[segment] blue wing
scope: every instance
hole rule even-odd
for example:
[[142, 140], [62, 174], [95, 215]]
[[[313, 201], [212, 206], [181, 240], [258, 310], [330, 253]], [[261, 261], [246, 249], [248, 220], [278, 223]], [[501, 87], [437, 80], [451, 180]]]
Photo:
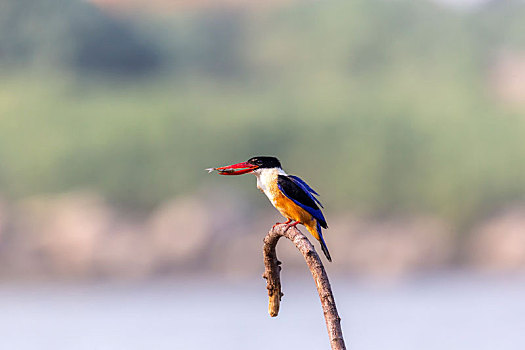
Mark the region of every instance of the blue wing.
[[319, 196], [319, 194], [308, 185], [305, 181], [298, 177], [293, 175], [289, 175], [288, 177], [292, 179], [295, 183], [302, 187], [305, 192], [322, 208], [324, 208], [320, 201], [313, 195], [315, 195]]
[[288, 175], [288, 177], [292, 179], [296, 182], [300, 183], [303, 187], [305, 187], [307, 191], [311, 193], [319, 196], [319, 194], [308, 185], [305, 181], [298, 177], [293, 175]]
[[308, 189], [310, 186], [305, 187], [303, 180], [297, 181], [297, 177], [290, 178], [289, 176], [279, 175], [277, 183], [278, 187], [283, 194], [314, 217], [323, 228], [327, 228], [327, 224], [322, 212], [316, 203], [317, 200]]

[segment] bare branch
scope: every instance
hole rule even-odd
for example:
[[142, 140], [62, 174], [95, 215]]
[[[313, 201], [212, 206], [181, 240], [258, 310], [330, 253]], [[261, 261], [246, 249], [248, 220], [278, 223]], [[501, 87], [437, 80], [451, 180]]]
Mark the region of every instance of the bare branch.
[[339, 350], [346, 349], [340, 324], [341, 319], [338, 315], [335, 302], [327, 274], [319, 257], [310, 241], [298, 229], [284, 225], [278, 225], [271, 229], [265, 238], [263, 250], [265, 269], [263, 276], [267, 281], [267, 286], [269, 298], [269, 314], [273, 317], [277, 316], [279, 311], [280, 301], [282, 296], [280, 278], [281, 263], [277, 258], [275, 248], [279, 239], [283, 236], [292, 241], [302, 254], [315, 281], [322, 306], [332, 350]]

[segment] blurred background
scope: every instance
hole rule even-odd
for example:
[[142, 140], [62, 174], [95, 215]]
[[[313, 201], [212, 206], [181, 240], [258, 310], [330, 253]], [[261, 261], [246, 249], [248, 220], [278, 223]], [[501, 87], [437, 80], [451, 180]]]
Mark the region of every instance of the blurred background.
[[320, 193], [330, 229], [324, 234], [334, 262], [327, 266], [341, 315], [347, 343], [353, 349], [523, 349], [525, 345], [525, 5], [524, 1], [294, 0], [251, 1], [247, 0], [0, 0], [0, 309], [0, 333], [5, 349], [264, 349], [271, 340], [275, 349], [329, 347], [317, 293], [300, 255], [289, 242], [281, 241], [277, 251], [283, 263], [283, 304], [278, 319], [269, 319], [262, 261], [262, 239], [274, 223], [283, 219], [256, 188], [254, 176], [221, 177], [205, 172], [204, 168], [242, 162], [255, 155], [277, 155], [288, 173], [300, 175]]

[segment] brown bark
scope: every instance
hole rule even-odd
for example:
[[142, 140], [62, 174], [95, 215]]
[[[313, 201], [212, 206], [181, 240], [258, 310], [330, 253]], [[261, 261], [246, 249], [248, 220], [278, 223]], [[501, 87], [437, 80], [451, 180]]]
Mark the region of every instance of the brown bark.
[[288, 227], [285, 225], [278, 225], [271, 229], [265, 238], [263, 250], [265, 269], [263, 276], [267, 281], [267, 286], [269, 298], [269, 312], [270, 316], [274, 317], [278, 315], [281, 297], [282, 297], [280, 278], [281, 263], [277, 258], [275, 248], [279, 239], [283, 236], [292, 241], [302, 254], [315, 281], [322, 306], [332, 350], [339, 350], [346, 349], [340, 324], [341, 319], [338, 315], [335, 302], [327, 274], [323, 265], [311, 242], [295, 227]]

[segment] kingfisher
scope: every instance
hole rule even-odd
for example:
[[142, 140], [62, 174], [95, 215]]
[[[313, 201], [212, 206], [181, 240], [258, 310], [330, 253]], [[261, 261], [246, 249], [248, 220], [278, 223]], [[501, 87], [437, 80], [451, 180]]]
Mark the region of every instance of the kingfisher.
[[257, 179], [257, 188], [265, 194], [273, 205], [288, 221], [276, 224], [286, 224], [288, 228], [300, 224], [304, 225], [311, 234], [318, 240], [327, 259], [331, 262], [332, 260], [322, 234], [322, 228], [328, 229], [327, 223], [320, 208], [319, 207], [323, 208], [321, 202], [315, 197], [320, 195], [300, 178], [293, 175], [289, 175], [283, 170], [280, 162], [276, 157], [270, 156], [258, 156], [250, 158], [248, 161], [227, 166], [205, 169], [210, 172], [217, 171], [221, 175], [240, 175], [250, 173], [254, 174]]

